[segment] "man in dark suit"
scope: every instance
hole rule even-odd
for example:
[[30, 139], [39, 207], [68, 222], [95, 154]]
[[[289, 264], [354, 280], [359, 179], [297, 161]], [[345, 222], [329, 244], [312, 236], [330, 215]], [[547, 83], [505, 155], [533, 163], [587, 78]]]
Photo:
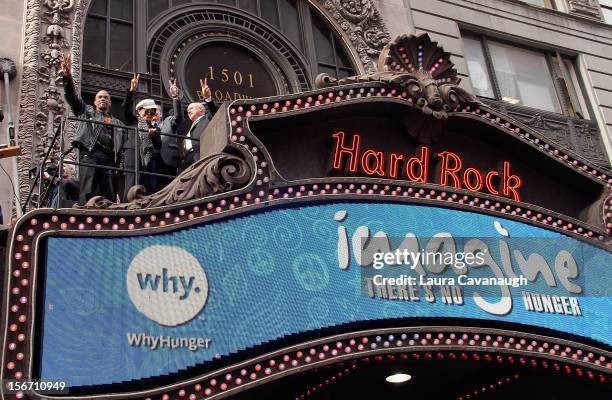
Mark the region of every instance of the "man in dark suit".
[[[117, 126], [107, 126], [83, 121], [79, 121], [72, 145], [78, 149], [80, 162], [88, 165], [79, 165], [79, 179], [80, 183], [79, 198], [79, 204], [84, 204], [99, 191], [101, 195], [111, 201], [116, 201], [116, 191], [113, 184], [113, 171], [97, 167], [102, 166], [116, 167], [119, 163], [122, 154], [125, 135], [125, 129]], [[123, 126], [123, 122], [112, 116], [110, 112], [111, 102], [110, 94], [103, 89], [95, 95], [94, 106], [85, 104], [81, 98], [76, 92], [71, 74], [71, 57], [67, 55], [63, 57], [61, 66], [66, 100], [75, 116], [95, 122], [103, 122]]]
[[[205, 78], [204, 81], [200, 80], [202, 91], [205, 101], [204, 103], [191, 103], [187, 109], [188, 116], [192, 124], [185, 138], [182, 143], [182, 148], [183, 160], [181, 170], [185, 170], [200, 159], [200, 142], [201, 136], [209, 122], [217, 111], [218, 107], [212, 98], [212, 93], [207, 84], [207, 80]], [[198, 141], [190, 139], [198, 139]]]
[[[161, 148], [158, 155], [158, 172], [163, 174], [176, 176], [181, 163], [179, 142], [179, 138], [172, 136], [161, 135]], [[172, 114], [161, 120], [161, 114], [158, 118], [159, 122], [157, 125], [162, 134], [167, 134], [178, 135], [179, 129], [184, 121], [184, 112], [182, 108], [180, 91], [176, 84], [176, 79], [170, 81], [169, 92], [173, 101], [173, 107]], [[166, 178], [160, 177], [158, 180], [158, 190], [160, 190], [173, 180], [173, 178]]]

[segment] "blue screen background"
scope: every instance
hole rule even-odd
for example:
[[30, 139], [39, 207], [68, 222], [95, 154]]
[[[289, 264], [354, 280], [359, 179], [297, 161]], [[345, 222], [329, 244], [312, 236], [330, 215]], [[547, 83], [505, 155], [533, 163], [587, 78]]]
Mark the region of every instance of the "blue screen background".
[[[440, 232], [449, 232], [455, 237], [490, 237], [495, 244], [502, 238], [493, 226], [496, 220], [514, 237], [547, 238], [530, 241], [522, 251], [527, 255], [536, 250], [553, 266], [555, 254], [562, 248], [572, 252], [581, 270], [581, 284], [587, 295], [608, 287], [612, 254], [563, 235], [517, 222], [474, 213], [423, 206], [377, 203], [335, 203], [330, 204], [270, 210], [251, 215], [153, 236], [114, 238], [74, 238], [60, 237], [48, 239], [41, 367], [41, 378], [67, 379], [72, 386], [117, 383], [170, 374], [210, 360], [216, 355], [228, 355], [290, 334], [357, 321], [407, 317], [456, 317], [503, 320], [555, 329], [611, 344], [610, 297], [579, 297], [582, 317], [530, 312], [524, 309], [519, 291], [513, 290], [514, 302], [512, 313], [500, 318], [477, 307], [471, 297], [466, 297], [463, 306], [442, 304], [439, 299], [434, 303], [372, 299], [364, 295], [361, 286], [361, 268], [352, 257], [348, 270], [338, 269], [336, 211], [345, 210], [349, 216], [340, 224], [348, 229], [350, 239], [357, 226], [367, 225], [373, 233], [383, 229], [389, 236], [402, 237], [411, 232], [424, 239]], [[147, 318], [134, 307], [126, 290], [126, 274], [131, 261], [142, 249], [153, 245], [168, 245], [181, 247], [196, 257], [207, 275], [209, 287], [208, 303], [195, 319], [178, 327], [164, 327]], [[129, 346], [125, 332], [145, 332], [149, 335], [212, 337], [212, 348], [193, 352], [188, 349], [152, 349]], [[525, 290], [551, 292], [540, 279]], [[481, 268], [477, 273], [492, 277], [489, 268]], [[560, 289], [559, 295], [572, 296], [567, 291]], [[550, 244], [555, 239], [559, 239], [559, 247]]]

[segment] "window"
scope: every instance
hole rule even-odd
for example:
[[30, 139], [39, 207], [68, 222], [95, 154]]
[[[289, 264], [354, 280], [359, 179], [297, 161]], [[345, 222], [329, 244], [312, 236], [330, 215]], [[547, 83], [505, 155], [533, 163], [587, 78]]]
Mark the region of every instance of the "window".
[[507, 102], [556, 112], [560, 112], [560, 106], [545, 55], [540, 53], [511, 46], [490, 40], [489, 45], [494, 72], [497, 79], [502, 100]]
[[522, 2], [538, 6], [540, 6], [544, 7], [545, 5], [545, 0], [521, 0]]
[[573, 64], [570, 59], [565, 58], [558, 54], [547, 53], [510, 45], [502, 42], [488, 39], [484, 37], [465, 35], [463, 39], [466, 60], [471, 81], [476, 95], [503, 101], [510, 104], [523, 106], [575, 116], [577, 112], [581, 112], [581, 97], [575, 89], [577, 85]]
[[553, 9], [557, 9], [556, 0], [518, 0], [521, 1], [521, 2], [541, 7]]
[[[150, 21], [154, 19], [157, 15], [170, 8], [176, 7], [185, 4], [191, 3], [193, 0], [147, 0], [147, 20]], [[220, 3], [224, 3], [221, 0]]]
[[602, 15], [604, 21], [608, 24], [612, 24], [612, 0], [600, 0], [599, 2], [601, 7]]
[[332, 76], [340, 78], [347, 77], [354, 73], [347, 56], [338, 41], [334, 36], [332, 32], [322, 20], [313, 13], [312, 17], [314, 40], [318, 70], [319, 73], [327, 73]]
[[115, 70], [133, 71], [133, 0], [94, 0], [90, 8], [84, 31], [84, 52], [83, 59], [85, 64], [92, 64]]
[[473, 89], [476, 95], [485, 97], [494, 98], [495, 96], [488, 70], [487, 64], [482, 47], [481, 41], [476, 38], [468, 37], [464, 37], [463, 42], [466, 55], [466, 59], [470, 77], [472, 82]]
[[[355, 74], [355, 64], [344, 44], [326, 20], [312, 6], [308, 0], [96, 0], [92, 0], [85, 23], [83, 34], [83, 65], [92, 78], [87, 88], [95, 92], [103, 75], [112, 79], [119, 79], [116, 71], [149, 73], [148, 94], [160, 100], [166, 96], [161, 80], [161, 52], [164, 48], [150, 47], [158, 38], [149, 36], [147, 29], [151, 29], [153, 24], [164, 25], [169, 12], [179, 8], [190, 8], [189, 14], [204, 14], [218, 18], [220, 26], [246, 22], [243, 26], [246, 30], [256, 27], [249, 21], [256, 21], [294, 45], [291, 54], [280, 52], [277, 56], [286, 56], [290, 66], [297, 74], [296, 82], [290, 82], [291, 90], [304, 90], [313, 85], [316, 75], [323, 72], [341, 78]], [[234, 8], [241, 11], [235, 14], [250, 14], [241, 18], [224, 20], [224, 15], [234, 14], [236, 10], [218, 10], [219, 6]], [[181, 23], [172, 25], [180, 34], [189, 29], [200, 29], [195, 25]], [[284, 41], [282, 47], [287, 48]], [[274, 42], [271, 46], [278, 47]]]
[[147, 0], [147, 21], [151, 22], [157, 16], [167, 10], [188, 3], [198, 3], [221, 4], [238, 8], [262, 19], [280, 31], [299, 49], [312, 66], [313, 76], [319, 73], [326, 73], [339, 78], [354, 75], [355, 71], [348, 55], [341, 43], [328, 25], [315, 11], [311, 9], [306, 0]]

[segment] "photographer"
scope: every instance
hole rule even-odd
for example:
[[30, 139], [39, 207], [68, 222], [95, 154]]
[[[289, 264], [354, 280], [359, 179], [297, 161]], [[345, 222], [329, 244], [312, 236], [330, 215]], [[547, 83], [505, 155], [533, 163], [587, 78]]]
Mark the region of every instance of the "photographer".
[[[63, 171], [61, 179], [56, 179], [56, 183], [53, 191], [51, 203], [51, 208], [68, 208], [73, 206], [78, 199], [79, 183], [77, 179], [76, 181], [74, 168], [72, 165], [64, 164], [63, 167]], [[60, 190], [61, 192], [61, 202], [60, 199]], [[47, 174], [46, 170], [43, 174]], [[58, 167], [54, 166], [55, 170]]]

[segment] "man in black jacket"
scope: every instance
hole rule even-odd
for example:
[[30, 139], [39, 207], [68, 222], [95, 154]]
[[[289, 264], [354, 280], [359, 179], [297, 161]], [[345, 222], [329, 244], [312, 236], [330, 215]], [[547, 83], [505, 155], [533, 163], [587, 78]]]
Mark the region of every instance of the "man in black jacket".
[[[159, 151], [159, 155], [157, 167], [158, 172], [169, 175], [176, 176], [180, 162], [179, 145], [178, 138], [174, 136], [161, 135], [161, 148]], [[169, 91], [173, 101], [173, 110], [171, 115], [160, 121], [159, 128], [163, 134], [168, 134], [177, 135], [180, 127], [184, 120], [184, 113], [182, 109], [179, 90], [176, 84], [176, 79], [170, 81]], [[158, 191], [171, 182], [172, 178], [168, 178], [158, 177]]]
[[[99, 191], [101, 195], [114, 202], [116, 198], [116, 191], [113, 184], [113, 171], [96, 167], [101, 166], [116, 167], [120, 162], [125, 134], [125, 129], [118, 127], [111, 127], [82, 121], [78, 121], [77, 130], [72, 145], [79, 150], [80, 163], [89, 164], [79, 166], [79, 179], [80, 183], [79, 198], [79, 204], [84, 204]], [[101, 90], [95, 95], [94, 106], [88, 105], [76, 94], [73, 80], [71, 74], [71, 55], [65, 55], [61, 64], [66, 101], [70, 106], [74, 115], [80, 118], [123, 126], [123, 122], [110, 114], [111, 98], [107, 91]]]
[[[203, 133], [210, 120], [214, 116], [218, 109], [218, 107], [212, 98], [212, 93], [207, 84], [207, 80], [205, 78], [204, 81], [200, 80], [202, 91], [205, 101], [204, 103], [191, 103], [187, 109], [188, 116], [192, 124], [182, 144], [183, 161], [181, 171], [186, 169], [200, 159], [200, 141]], [[199, 140], [191, 140], [191, 138], [197, 139]]]

